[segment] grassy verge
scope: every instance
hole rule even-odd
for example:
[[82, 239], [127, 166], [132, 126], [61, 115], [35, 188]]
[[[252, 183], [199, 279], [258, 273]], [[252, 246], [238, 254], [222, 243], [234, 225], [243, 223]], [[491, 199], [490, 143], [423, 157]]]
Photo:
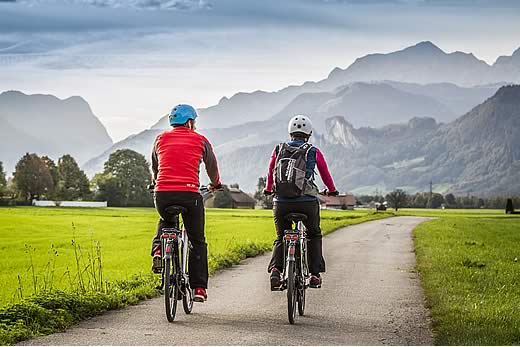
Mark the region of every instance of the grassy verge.
[[418, 211], [404, 210], [401, 214], [434, 216], [439, 218], [419, 225], [414, 231], [417, 260], [417, 268], [421, 275], [422, 283], [432, 316], [436, 345], [520, 345], [520, 218], [513, 216], [506, 216], [503, 211], [483, 210], [463, 211], [459, 210], [445, 211]]
[[[0, 210], [0, 236], [2, 255], [0, 262], [0, 278], [6, 285], [0, 288], [0, 304], [5, 304], [0, 310], [0, 344], [12, 344], [31, 337], [61, 331], [83, 319], [99, 314], [108, 310], [122, 307], [156, 295], [157, 277], [147, 275], [150, 266], [149, 247], [157, 216], [153, 209], [60, 209], [10, 208]], [[238, 263], [244, 258], [255, 256], [271, 249], [274, 231], [271, 211], [245, 211], [212, 209], [207, 211], [206, 234], [208, 244], [210, 273]], [[340, 227], [393, 216], [393, 213], [377, 213], [350, 211], [322, 211], [322, 228], [325, 235]]]

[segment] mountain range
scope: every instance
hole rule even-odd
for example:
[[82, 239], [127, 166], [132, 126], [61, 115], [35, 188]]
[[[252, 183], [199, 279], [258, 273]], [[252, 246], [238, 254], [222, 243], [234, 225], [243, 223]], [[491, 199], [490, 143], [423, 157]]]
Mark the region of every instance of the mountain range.
[[[201, 115], [200, 124], [201, 128], [223, 128], [250, 121], [266, 120], [280, 111], [297, 96], [306, 93], [332, 92], [337, 89], [353, 82], [393, 81], [420, 84], [440, 84], [449, 83], [465, 87], [470, 87], [494, 84], [503, 85], [509, 83], [520, 83], [520, 47], [510, 56], [500, 56], [494, 64], [490, 65], [469, 53], [458, 52], [447, 53], [429, 41], [424, 41], [398, 51], [385, 54], [370, 54], [359, 58], [344, 70], [336, 66], [325, 79], [315, 82], [308, 81], [301, 85], [288, 86], [276, 92], [257, 91], [249, 93], [238, 93], [230, 98], [223, 97], [217, 105], [199, 110]], [[163, 117], [153, 128], [165, 128], [167, 119]], [[462, 111], [456, 114], [461, 115]]]
[[51, 95], [27, 95], [18, 91], [9, 91], [0, 94], [0, 136], [2, 143], [0, 150], [0, 159], [4, 164], [5, 170], [10, 173], [21, 156], [27, 152], [33, 152], [47, 155], [56, 160], [64, 154], [72, 154], [80, 164], [89, 159], [111, 146], [113, 142], [104, 126], [93, 113], [89, 105], [83, 98], [76, 96], [61, 100]]
[[[501, 87], [496, 94], [461, 117], [447, 124], [439, 124], [432, 118], [414, 118], [406, 123], [373, 128], [367, 127], [355, 128], [341, 116], [327, 118], [325, 133], [316, 135], [312, 140], [325, 154], [337, 185], [343, 191], [349, 191], [359, 194], [373, 194], [401, 188], [409, 192], [427, 191], [431, 180], [435, 191], [479, 195], [520, 194], [519, 170], [520, 166], [520, 85]], [[239, 182], [248, 182], [247, 189], [252, 190], [258, 177], [266, 174], [266, 166], [271, 152], [276, 143], [241, 148], [220, 158], [220, 163], [226, 178], [232, 177]]]
[[[298, 113], [304, 113], [312, 118], [315, 129], [312, 140], [325, 154], [338, 187], [342, 191], [351, 191], [358, 194], [388, 191], [398, 187], [410, 192], [427, 190], [432, 180], [436, 191], [444, 192], [485, 194], [520, 193], [520, 187], [515, 181], [515, 169], [518, 173], [520, 133], [519, 116], [520, 87], [508, 85], [520, 81], [520, 48], [510, 56], [501, 57], [491, 66], [470, 54], [458, 52], [447, 53], [429, 42], [422, 42], [402, 50], [387, 54], [372, 54], [358, 59], [346, 69], [335, 68], [325, 80], [288, 87], [276, 92], [239, 93], [229, 98], [222, 98], [217, 105], [199, 110], [198, 126], [213, 144], [218, 157], [223, 180], [227, 183], [239, 182], [242, 189], [253, 192], [259, 176], [265, 175], [267, 161], [274, 146], [287, 138], [286, 125], [289, 118]], [[82, 168], [90, 175], [100, 171], [111, 153], [118, 149], [129, 148], [137, 151], [149, 158], [153, 141], [158, 134], [170, 127], [164, 117], [151, 127], [112, 145], [110, 141], [102, 141]], [[53, 142], [36, 134], [30, 139], [44, 148]], [[5, 122], [11, 128], [6, 132], [14, 134], [21, 129]], [[0, 122], [4, 119], [0, 107]], [[70, 129], [62, 125], [58, 129]]]

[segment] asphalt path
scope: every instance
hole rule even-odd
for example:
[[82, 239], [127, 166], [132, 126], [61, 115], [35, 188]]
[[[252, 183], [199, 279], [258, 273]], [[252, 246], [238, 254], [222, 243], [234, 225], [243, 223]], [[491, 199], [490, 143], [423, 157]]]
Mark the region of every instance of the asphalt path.
[[307, 304], [305, 316], [297, 316], [295, 325], [288, 324], [286, 292], [271, 292], [266, 271], [269, 255], [249, 259], [210, 278], [207, 303], [200, 304], [196, 303], [192, 315], [185, 315], [180, 304], [175, 323], [168, 323], [165, 316], [163, 297], [145, 301], [138, 305], [115, 311], [84, 321], [65, 332], [25, 341], [24, 345], [385, 345], [429, 345], [433, 343], [429, 314], [424, 304], [424, 299], [418, 276], [414, 271], [415, 259], [411, 230], [426, 219], [418, 217], [396, 217], [361, 224], [341, 229], [324, 238], [324, 249], [327, 267], [322, 288], [307, 290]]

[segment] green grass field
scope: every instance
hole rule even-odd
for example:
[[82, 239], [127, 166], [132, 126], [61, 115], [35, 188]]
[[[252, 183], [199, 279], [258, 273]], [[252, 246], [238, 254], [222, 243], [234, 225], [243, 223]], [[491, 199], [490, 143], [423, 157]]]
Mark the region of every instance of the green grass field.
[[441, 345], [520, 345], [520, 216], [505, 215], [504, 210], [419, 210], [403, 209], [398, 215], [416, 215], [429, 216], [438, 218], [420, 225], [414, 230], [417, 259], [417, 268], [420, 273], [428, 304], [431, 308], [436, 344]]
[[[16, 208], [0, 208], [0, 283], [0, 305], [19, 301], [20, 283], [24, 297], [33, 294], [35, 277], [40, 288], [45, 282], [57, 289], [67, 290], [74, 279], [75, 260], [74, 249], [71, 243], [73, 239], [82, 247], [82, 261], [87, 264], [93, 240], [99, 241], [102, 252], [103, 279], [110, 281], [129, 279], [135, 274], [150, 274], [150, 244], [155, 231], [158, 215], [153, 208], [117, 208], [97, 209], [16, 207]], [[271, 210], [240, 210], [208, 209], [206, 219], [206, 235], [209, 251], [210, 271], [237, 261], [237, 257], [248, 255], [248, 248], [253, 249], [253, 253], [270, 249], [274, 236], [274, 228]], [[325, 234], [339, 227], [386, 216], [382, 214], [374, 215], [364, 211], [323, 211], [322, 216], [322, 228]], [[47, 269], [47, 264], [55, 258], [55, 268], [52, 281]], [[36, 276], [32, 275], [31, 256]], [[55, 249], [57, 257], [52, 255]]]

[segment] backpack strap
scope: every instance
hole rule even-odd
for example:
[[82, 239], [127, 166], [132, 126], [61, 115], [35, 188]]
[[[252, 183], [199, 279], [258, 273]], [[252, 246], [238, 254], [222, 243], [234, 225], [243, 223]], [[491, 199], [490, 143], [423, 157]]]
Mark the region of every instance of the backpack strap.
[[286, 143], [282, 143], [278, 144], [275, 148], [275, 150], [277, 158], [278, 159], [279, 154], [281, 149], [282, 149], [285, 144]]
[[305, 150], [305, 161], [307, 161], [308, 154], [310, 150], [314, 147], [313, 145], [308, 143], [303, 143], [305, 144], [302, 144], [299, 148], [303, 150]]

